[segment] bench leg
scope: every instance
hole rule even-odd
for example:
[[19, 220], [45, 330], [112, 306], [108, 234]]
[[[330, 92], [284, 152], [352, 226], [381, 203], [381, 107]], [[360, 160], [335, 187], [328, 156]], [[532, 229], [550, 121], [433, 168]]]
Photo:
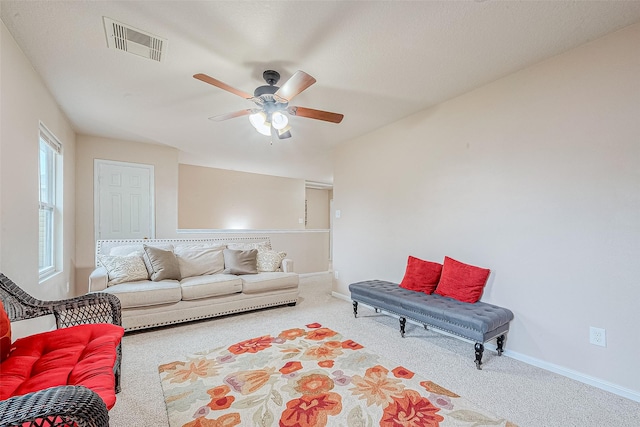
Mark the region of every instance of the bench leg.
[[353, 301], [353, 309], [354, 317], [357, 318], [358, 301], [357, 303], [357, 301]]
[[475, 346], [475, 362], [477, 369], [481, 370], [482, 361], [482, 357], [484, 349], [484, 347], [482, 343], [476, 343]]
[[400, 329], [401, 335], [404, 339], [405, 333], [406, 317], [401, 317], [399, 318], [400, 324]]
[[505, 337], [506, 336], [502, 335], [497, 338], [497, 350], [498, 356], [501, 356], [503, 352], [503, 346]]

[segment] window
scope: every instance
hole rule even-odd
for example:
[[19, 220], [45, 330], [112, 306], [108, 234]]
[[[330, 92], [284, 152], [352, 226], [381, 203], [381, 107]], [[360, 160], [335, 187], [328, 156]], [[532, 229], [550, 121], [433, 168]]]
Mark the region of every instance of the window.
[[58, 182], [57, 183], [59, 157], [61, 153], [61, 145], [55, 137], [41, 123], [40, 127], [39, 146], [39, 260], [39, 272], [40, 280], [50, 275], [56, 271], [57, 251], [57, 239], [60, 234], [58, 229], [60, 222], [57, 214], [58, 210], [56, 203], [59, 199]]

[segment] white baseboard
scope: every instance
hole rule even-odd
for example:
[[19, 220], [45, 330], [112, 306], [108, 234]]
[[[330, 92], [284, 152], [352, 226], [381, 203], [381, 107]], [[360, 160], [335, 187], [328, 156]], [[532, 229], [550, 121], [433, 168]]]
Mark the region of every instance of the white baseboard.
[[[640, 392], [623, 387], [561, 366], [506, 349], [505, 348], [503, 355], [546, 370], [575, 380], [606, 391], [640, 403]], [[348, 302], [352, 302], [350, 297], [332, 290], [332, 296]], [[495, 351], [496, 347], [494, 344], [488, 343], [484, 347]]]
[[580, 372], [519, 353], [505, 349], [503, 355], [546, 370], [575, 380], [595, 387], [634, 401], [640, 402], [640, 392], [629, 389], [585, 374]]
[[331, 292], [332, 296], [337, 298], [351, 303], [352, 302], [351, 298], [343, 294], [333, 291]]

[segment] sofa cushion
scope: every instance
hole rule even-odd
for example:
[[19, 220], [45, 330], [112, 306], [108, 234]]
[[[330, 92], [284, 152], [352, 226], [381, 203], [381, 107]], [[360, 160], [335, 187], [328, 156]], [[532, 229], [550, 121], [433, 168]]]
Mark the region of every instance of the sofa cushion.
[[126, 256], [110, 256], [100, 255], [98, 257], [99, 261], [106, 270], [108, 277], [108, 281], [107, 286], [110, 286], [121, 283], [143, 280], [149, 279], [149, 275], [147, 269], [141, 256], [136, 255]]
[[175, 247], [174, 252], [178, 260], [180, 272], [182, 278], [220, 273], [224, 270], [224, 260], [223, 251], [226, 246], [212, 246], [208, 247], [200, 245], [179, 245]]
[[172, 250], [165, 250], [151, 246], [143, 245], [144, 250], [149, 260], [153, 271], [150, 275], [151, 281], [159, 281], [167, 279], [172, 280], [179, 280], [181, 279], [178, 261]]
[[179, 281], [167, 280], [156, 282], [145, 280], [146, 281], [130, 282], [124, 283], [112, 286], [103, 291], [116, 295], [119, 299], [123, 309], [135, 307], [140, 307], [164, 304], [175, 303], [181, 300], [182, 295]]
[[0, 362], [4, 361], [8, 356], [11, 346], [11, 325], [10, 320], [7, 314], [1, 301], [0, 302]]
[[271, 272], [263, 272], [258, 274], [242, 276], [242, 292], [246, 294], [260, 293], [266, 291], [278, 290], [294, 288], [298, 287], [299, 277], [297, 273]]
[[56, 386], [71, 385], [85, 386], [98, 394], [109, 409], [115, 404], [115, 378], [113, 370], [117, 356], [116, 349], [125, 331], [122, 327], [110, 324], [89, 324], [65, 328], [33, 335], [16, 340], [13, 346], [13, 350], [2, 364], [2, 380], [0, 384], [0, 400]]
[[182, 300], [192, 300], [216, 296], [238, 293], [242, 292], [242, 280], [237, 276], [229, 274], [215, 274], [213, 275], [205, 275], [186, 278], [181, 280], [180, 285], [182, 292]]
[[442, 265], [438, 263], [423, 260], [409, 255], [405, 274], [399, 286], [406, 289], [423, 292], [430, 294], [435, 290], [441, 275]]
[[243, 250], [237, 250], [225, 249], [223, 252], [224, 256], [225, 268], [224, 272], [230, 274], [240, 275], [253, 274], [258, 274], [257, 265], [257, 257], [258, 251], [257, 249]]
[[460, 262], [449, 257], [445, 257], [442, 274], [435, 293], [442, 296], [450, 297], [462, 302], [473, 303], [477, 302], [480, 298], [490, 273], [489, 269], [478, 267]]

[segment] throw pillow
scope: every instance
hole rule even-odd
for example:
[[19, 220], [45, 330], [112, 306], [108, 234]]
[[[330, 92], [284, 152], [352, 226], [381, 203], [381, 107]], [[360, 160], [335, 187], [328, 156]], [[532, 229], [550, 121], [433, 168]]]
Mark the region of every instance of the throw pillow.
[[[137, 255], [142, 257], [146, 267], [149, 276], [153, 273], [153, 269], [149, 260], [145, 252], [142, 244], [137, 245], [125, 245], [113, 247], [108, 255], [117, 256], [128, 256]], [[171, 244], [155, 244], [153, 247], [159, 248], [165, 250], [173, 250], [174, 246]]]
[[7, 314], [4, 309], [2, 302], [0, 302], [0, 362], [4, 361], [8, 356], [11, 349], [11, 325], [10, 320]]
[[239, 250], [225, 249], [223, 253], [224, 255], [225, 268], [224, 272], [226, 273], [238, 275], [251, 274], [258, 274], [257, 265], [257, 257], [258, 251], [257, 249], [243, 250]]
[[258, 272], [273, 272], [277, 271], [280, 267], [282, 261], [286, 256], [286, 252], [278, 252], [271, 250], [258, 250], [257, 259], [257, 268]]
[[180, 272], [182, 278], [197, 276], [220, 273], [224, 270], [224, 258], [223, 253], [224, 247], [184, 247], [176, 246], [175, 250], [175, 254], [178, 260]]
[[448, 257], [445, 257], [442, 274], [435, 293], [443, 296], [450, 297], [463, 302], [474, 303], [479, 300], [490, 273], [489, 269], [478, 267], [463, 263]]
[[111, 286], [119, 283], [146, 280], [149, 278], [147, 270], [141, 256], [112, 256], [100, 255], [98, 259], [101, 265], [107, 270], [108, 278], [108, 282], [107, 286]]
[[181, 277], [178, 260], [172, 250], [164, 250], [153, 246], [143, 245], [144, 250], [148, 258], [150, 264], [153, 271], [150, 277], [152, 281], [159, 281], [167, 279], [180, 280]]
[[399, 286], [409, 290], [425, 292], [425, 293], [430, 294], [436, 289], [442, 270], [442, 265], [438, 263], [426, 261], [409, 255], [405, 274]]

